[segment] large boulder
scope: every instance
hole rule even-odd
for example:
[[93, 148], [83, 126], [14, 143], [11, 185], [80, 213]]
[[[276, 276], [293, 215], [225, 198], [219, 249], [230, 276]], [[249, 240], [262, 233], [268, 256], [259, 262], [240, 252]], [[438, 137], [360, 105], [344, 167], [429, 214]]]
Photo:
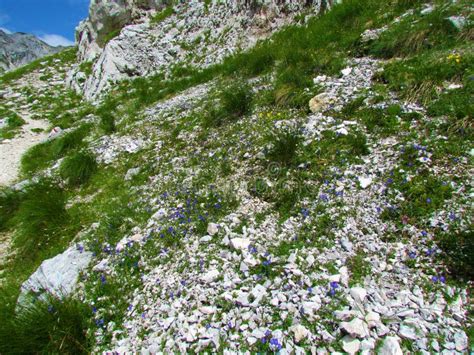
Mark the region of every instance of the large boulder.
[[21, 285], [21, 293], [18, 302], [20, 305], [26, 300], [29, 295], [33, 294], [42, 300], [49, 294], [56, 297], [62, 297], [70, 295], [74, 290], [77, 284], [79, 275], [82, 271], [86, 269], [92, 259], [93, 255], [92, 252], [84, 251], [82, 247], [72, 246], [64, 252], [50, 259], [43, 261], [39, 268]]

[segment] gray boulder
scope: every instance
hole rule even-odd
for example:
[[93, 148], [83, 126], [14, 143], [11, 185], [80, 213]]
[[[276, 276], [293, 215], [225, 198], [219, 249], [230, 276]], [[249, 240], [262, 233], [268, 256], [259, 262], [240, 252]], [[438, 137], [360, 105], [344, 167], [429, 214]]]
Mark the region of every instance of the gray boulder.
[[45, 298], [47, 293], [57, 297], [62, 297], [70, 295], [74, 290], [77, 284], [80, 272], [86, 269], [92, 259], [93, 254], [76, 246], [72, 246], [64, 252], [50, 259], [43, 261], [39, 268], [21, 285], [21, 293], [17, 303], [22, 304], [29, 294], [33, 293], [41, 299]]

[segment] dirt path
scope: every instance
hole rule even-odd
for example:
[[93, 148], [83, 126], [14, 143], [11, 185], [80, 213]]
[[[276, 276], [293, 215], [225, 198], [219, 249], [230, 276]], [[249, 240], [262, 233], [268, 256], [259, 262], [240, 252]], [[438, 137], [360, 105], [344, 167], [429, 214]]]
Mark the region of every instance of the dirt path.
[[[7, 186], [13, 183], [17, 179], [19, 172], [21, 157], [29, 148], [39, 143], [47, 138], [47, 129], [49, 125], [48, 121], [38, 120], [34, 120], [30, 118], [28, 113], [24, 112], [19, 112], [19, 115], [27, 122], [21, 127], [22, 131], [12, 139], [6, 140], [0, 142], [0, 186]], [[32, 129], [39, 129], [45, 130], [41, 132], [33, 132]]]

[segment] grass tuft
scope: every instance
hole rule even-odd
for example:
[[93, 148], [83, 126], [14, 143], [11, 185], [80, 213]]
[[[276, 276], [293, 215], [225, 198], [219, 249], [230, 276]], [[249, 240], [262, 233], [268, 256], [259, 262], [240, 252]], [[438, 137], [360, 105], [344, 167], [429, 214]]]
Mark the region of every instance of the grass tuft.
[[79, 152], [65, 158], [60, 167], [59, 171], [60, 175], [69, 185], [74, 186], [78, 186], [87, 183], [91, 177], [97, 169], [97, 163], [95, 158], [91, 154], [83, 152]]
[[217, 99], [218, 103], [214, 104], [207, 108], [203, 118], [203, 123], [205, 127], [217, 127], [222, 125], [226, 122], [233, 121], [242, 117], [251, 111], [253, 96], [252, 90], [248, 84], [243, 82], [237, 82], [228, 86], [220, 87], [218, 89]]
[[17, 226], [17, 230], [12, 243], [20, 255], [30, 257], [38, 252], [41, 248], [46, 247], [51, 243], [56, 243], [55, 239], [60, 238], [63, 229], [69, 218], [68, 214], [65, 207], [66, 203], [66, 197], [64, 191], [51, 181], [44, 180], [26, 188], [14, 217]]
[[88, 354], [91, 350], [91, 343], [87, 335], [87, 331], [92, 313], [88, 307], [79, 301], [72, 298], [67, 298], [62, 300], [50, 297], [47, 302], [39, 301], [25, 305], [17, 312], [15, 312], [16, 298], [12, 297], [3, 291], [0, 297], [0, 313], [2, 320], [0, 324], [0, 353], [5, 354]]

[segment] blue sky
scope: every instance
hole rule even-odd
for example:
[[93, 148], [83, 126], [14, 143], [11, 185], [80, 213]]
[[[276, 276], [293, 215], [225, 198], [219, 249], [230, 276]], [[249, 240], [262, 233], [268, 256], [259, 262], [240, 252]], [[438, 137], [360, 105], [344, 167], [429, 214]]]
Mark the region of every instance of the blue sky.
[[0, 28], [12, 32], [23, 32], [35, 34], [46, 42], [52, 45], [73, 45], [75, 28], [80, 21], [87, 17], [88, 7], [90, 0], [0, 0]]

